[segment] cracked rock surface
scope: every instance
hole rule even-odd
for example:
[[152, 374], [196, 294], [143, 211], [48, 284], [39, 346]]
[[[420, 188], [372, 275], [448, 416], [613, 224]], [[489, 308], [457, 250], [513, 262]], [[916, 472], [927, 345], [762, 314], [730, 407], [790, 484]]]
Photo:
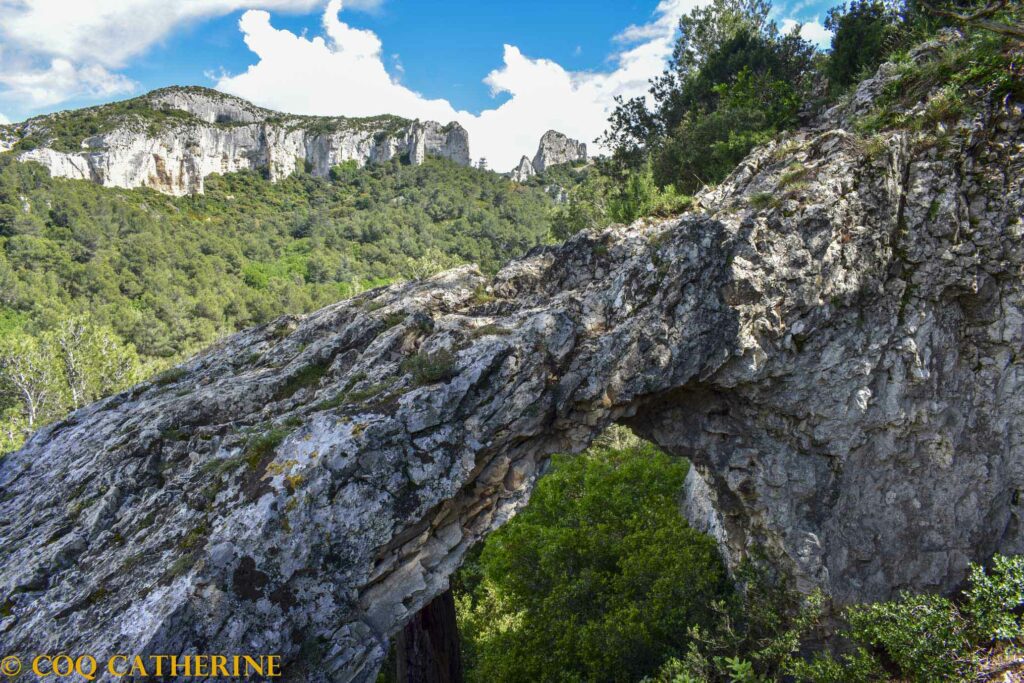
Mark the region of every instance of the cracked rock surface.
[[758, 148], [721, 186], [699, 197], [699, 209], [679, 218], [579, 234], [564, 245], [536, 250], [489, 279], [470, 267], [391, 287], [230, 337], [174, 371], [82, 410], [36, 434], [22, 450], [0, 461], [0, 648], [6, 653], [281, 653], [289, 680], [373, 681], [392, 634], [443, 589], [470, 546], [521, 508], [550, 453], [583, 450], [609, 423], [620, 422], [695, 464], [686, 507], [716, 535], [731, 565], [758, 546], [806, 591], [819, 586], [838, 603], [886, 598], [901, 588], [948, 591], [964, 578], [967, 564], [996, 552], [1024, 553], [1019, 489], [1024, 488], [1024, 333], [1021, 109], [1005, 102], [951, 131], [942, 146], [893, 131], [881, 152], [837, 123]]

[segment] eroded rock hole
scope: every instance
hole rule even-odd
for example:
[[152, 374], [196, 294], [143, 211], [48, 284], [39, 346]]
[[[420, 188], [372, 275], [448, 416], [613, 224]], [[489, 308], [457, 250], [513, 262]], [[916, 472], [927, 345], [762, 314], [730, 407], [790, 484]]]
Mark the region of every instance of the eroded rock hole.
[[686, 655], [692, 627], [708, 629], [716, 618], [714, 604], [728, 595], [732, 589], [714, 540], [690, 527], [680, 512], [688, 464], [617, 426], [607, 431], [583, 454], [555, 456], [534, 490], [529, 503], [518, 515], [469, 552], [461, 569], [451, 579], [451, 588], [428, 604], [392, 639], [392, 649], [378, 683], [441, 683], [450, 681], [573, 680], [611, 681], [636, 680], [655, 675], [666, 662]]

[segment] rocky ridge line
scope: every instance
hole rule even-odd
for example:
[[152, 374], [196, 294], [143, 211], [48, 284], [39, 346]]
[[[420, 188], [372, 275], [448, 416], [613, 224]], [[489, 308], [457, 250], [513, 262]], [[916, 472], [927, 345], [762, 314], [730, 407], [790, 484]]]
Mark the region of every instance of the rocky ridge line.
[[[444, 125], [434, 122], [407, 121], [391, 117], [359, 119], [293, 116], [267, 110], [236, 97], [201, 88], [167, 88], [142, 97], [143, 105], [156, 110], [181, 111], [189, 115], [158, 126], [145, 124], [127, 115], [111, 129], [83, 139], [80, 151], [61, 151], [45, 146], [17, 153], [19, 160], [39, 162], [54, 176], [91, 181], [109, 187], [149, 187], [170, 195], [202, 193], [206, 176], [246, 170], [265, 170], [271, 180], [278, 180], [304, 169], [316, 176], [327, 176], [332, 166], [351, 160], [363, 166], [404, 156], [411, 164], [422, 164], [428, 155], [446, 158], [465, 166], [470, 164], [468, 132], [456, 122]], [[4, 127], [0, 132], [0, 152], [13, 148], [20, 139], [44, 128], [58, 117], [79, 117], [82, 112], [63, 112]]]

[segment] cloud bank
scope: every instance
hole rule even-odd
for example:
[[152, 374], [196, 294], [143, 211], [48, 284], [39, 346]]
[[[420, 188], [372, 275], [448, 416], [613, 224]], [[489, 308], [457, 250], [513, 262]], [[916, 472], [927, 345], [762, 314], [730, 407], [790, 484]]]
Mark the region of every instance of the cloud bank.
[[354, 28], [339, 19], [342, 0], [330, 0], [322, 18], [323, 36], [306, 37], [273, 26], [270, 12], [252, 9], [243, 15], [239, 24], [246, 43], [259, 60], [242, 74], [222, 76], [215, 87], [268, 107], [303, 114], [362, 116], [390, 113], [410, 118], [460, 122], [469, 132], [474, 156], [487, 158], [490, 167], [500, 170], [511, 169], [523, 154], [532, 155], [543, 132], [553, 128], [590, 144], [603, 131], [617, 95], [628, 97], [647, 94], [649, 79], [661, 73], [672, 50], [678, 17], [704, 0], [661, 0], [650, 23], [626, 28], [617, 38], [621, 49], [612, 56], [612, 70], [602, 73], [568, 71], [554, 61], [524, 55], [515, 45], [504, 45], [502, 66], [490, 72], [484, 80], [494, 95], [509, 94], [507, 102], [477, 114], [457, 110], [445, 99], [431, 99], [404, 86], [386, 70], [380, 39], [371, 31]]
[[[322, 0], [0, 0], [0, 84], [3, 98], [27, 110], [82, 97], [101, 99], [132, 92], [138, 86], [121, 74], [112, 73], [185, 24], [253, 7], [285, 11], [310, 11], [321, 5]], [[383, 0], [349, 0], [349, 8], [375, 9]]]

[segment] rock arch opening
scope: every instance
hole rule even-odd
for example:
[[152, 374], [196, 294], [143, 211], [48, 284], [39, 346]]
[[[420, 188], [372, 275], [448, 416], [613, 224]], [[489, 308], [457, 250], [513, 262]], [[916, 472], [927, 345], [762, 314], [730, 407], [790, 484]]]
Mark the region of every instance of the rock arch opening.
[[463, 668], [469, 680], [639, 680], [657, 670], [667, 660], [685, 655], [690, 627], [717, 628], [719, 623], [713, 603], [731, 594], [731, 583], [713, 539], [690, 528], [681, 515], [689, 468], [686, 460], [670, 456], [625, 428], [613, 426], [579, 454], [556, 456], [545, 465], [527, 504], [516, 516], [468, 550], [464, 564], [450, 577], [447, 589], [418, 612], [391, 639], [392, 646], [378, 682], [460, 681]]

